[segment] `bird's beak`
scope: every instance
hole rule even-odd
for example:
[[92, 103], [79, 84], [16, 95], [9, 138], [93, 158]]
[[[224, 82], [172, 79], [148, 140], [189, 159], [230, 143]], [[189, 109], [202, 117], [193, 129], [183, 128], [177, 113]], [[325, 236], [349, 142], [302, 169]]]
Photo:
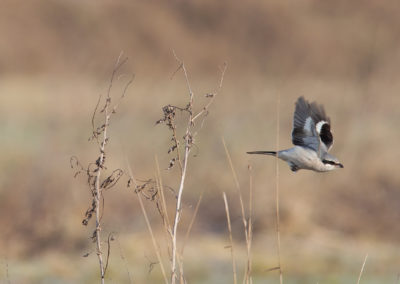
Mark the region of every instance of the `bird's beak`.
[[343, 164], [339, 163], [337, 163], [336, 166], [340, 168], [344, 168]]

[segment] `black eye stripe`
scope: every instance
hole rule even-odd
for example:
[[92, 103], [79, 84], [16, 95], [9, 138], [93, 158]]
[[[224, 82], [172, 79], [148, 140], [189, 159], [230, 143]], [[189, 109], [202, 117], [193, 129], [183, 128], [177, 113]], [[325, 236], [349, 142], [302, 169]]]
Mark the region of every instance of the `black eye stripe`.
[[325, 159], [321, 161], [325, 164], [336, 165], [336, 162], [327, 160], [325, 160]]

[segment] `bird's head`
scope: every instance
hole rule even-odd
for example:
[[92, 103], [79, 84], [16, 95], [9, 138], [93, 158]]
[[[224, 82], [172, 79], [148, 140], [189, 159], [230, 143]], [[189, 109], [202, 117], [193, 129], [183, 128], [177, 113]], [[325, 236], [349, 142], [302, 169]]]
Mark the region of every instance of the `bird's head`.
[[339, 160], [335, 157], [327, 153], [326, 152], [322, 159], [323, 164], [328, 168], [326, 169], [332, 170], [340, 168], [344, 168], [343, 164], [339, 162]]

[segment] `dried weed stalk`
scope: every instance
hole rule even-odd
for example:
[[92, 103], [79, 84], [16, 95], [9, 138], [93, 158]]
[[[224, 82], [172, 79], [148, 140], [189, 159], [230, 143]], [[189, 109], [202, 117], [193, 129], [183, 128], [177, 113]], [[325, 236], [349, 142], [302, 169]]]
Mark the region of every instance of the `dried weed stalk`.
[[[96, 244], [96, 253], [98, 257], [100, 272], [101, 283], [103, 284], [107, 268], [110, 251], [110, 243], [113, 239], [111, 233], [106, 240], [108, 254], [105, 263], [103, 257], [101, 234], [102, 227], [101, 222], [104, 210], [104, 192], [117, 184], [124, 172], [120, 169], [116, 169], [107, 175], [106, 160], [106, 146], [110, 139], [108, 135], [108, 129], [112, 115], [115, 114], [120, 102], [125, 96], [127, 90], [134, 78], [133, 75], [125, 85], [121, 95], [114, 104], [111, 95], [112, 87], [118, 72], [125, 63], [127, 62], [128, 58], [123, 58], [121, 53], [114, 67], [110, 80], [107, 93], [104, 99], [102, 95], [100, 95], [92, 116], [91, 122], [92, 126], [92, 134], [89, 140], [97, 143], [99, 153], [94, 162], [88, 164], [86, 168], [82, 166], [77, 157], [71, 157], [70, 163], [75, 172], [74, 177], [83, 172], [86, 173], [87, 181], [92, 197], [90, 205], [85, 214], [82, 224], [87, 226], [94, 215], [95, 219], [95, 229], [91, 237], [92, 241]], [[99, 125], [96, 121], [98, 117], [101, 117]]]
[[227, 220], [228, 230], [229, 232], [230, 246], [229, 246], [225, 248], [230, 248], [231, 252], [232, 263], [233, 275], [233, 280], [234, 284], [238, 283], [237, 282], [236, 262], [236, 258], [235, 257], [233, 241], [231, 224], [230, 217], [229, 208], [227, 198], [225, 192], [223, 192], [223, 197], [225, 208]]
[[279, 271], [279, 276], [280, 284], [283, 284], [283, 272], [281, 260], [281, 249], [280, 226], [280, 203], [279, 194], [280, 190], [279, 177], [279, 166], [278, 157], [279, 145], [280, 125], [279, 127], [280, 119], [280, 93], [278, 93], [277, 103], [276, 108], [277, 117], [276, 132], [276, 156], [277, 158], [275, 162], [276, 164], [276, 218], [276, 222], [277, 244], [278, 263]]
[[363, 273], [366, 262], [368, 257], [368, 253], [367, 253], [364, 259], [364, 261], [361, 268], [357, 282], [357, 284], [359, 284]]
[[[202, 127], [210, 107], [222, 86], [224, 76], [226, 69], [226, 63], [221, 69], [221, 75], [218, 86], [214, 92], [206, 94], [207, 102], [200, 110], [196, 112], [194, 106], [194, 94], [188, 77], [188, 73], [184, 62], [174, 54], [175, 58], [178, 63], [178, 67], [171, 77], [171, 79], [180, 71], [182, 71], [187, 85], [189, 95], [187, 104], [182, 107], [170, 104], [162, 107], [163, 117], [156, 122], [156, 124], [164, 124], [171, 132], [171, 138], [172, 144], [168, 149], [167, 153], [174, 156], [169, 160], [168, 171], [178, 165], [180, 173], [179, 187], [177, 191], [172, 190], [176, 196], [175, 215], [172, 223], [167, 212], [167, 205], [164, 192], [165, 187], [162, 183], [158, 160], [156, 160], [157, 169], [155, 181], [151, 180], [140, 184], [135, 181], [135, 191], [139, 196], [139, 202], [142, 204], [140, 195], [145, 196], [147, 200], [153, 200], [162, 219], [165, 230], [170, 239], [168, 251], [170, 252], [171, 270], [171, 283], [184, 282], [182, 257], [184, 245], [182, 243], [182, 248], [178, 252], [177, 243], [177, 235], [178, 227], [182, 212], [182, 197], [185, 184], [186, 175], [190, 153], [195, 143], [195, 139], [198, 130]], [[176, 119], [178, 113], [187, 118], [183, 138], [179, 137]], [[187, 231], [186, 238], [189, 233], [201, 200], [201, 197], [190, 225]], [[144, 207], [142, 205], [142, 211], [146, 215]], [[155, 244], [156, 253], [159, 249]], [[148, 224], [150, 232], [152, 227]], [[154, 195], [149, 194], [149, 189]], [[134, 180], [132, 176], [130, 180]]]
[[[243, 283], [247, 284], [252, 283], [251, 271], [252, 265], [251, 251], [253, 235], [252, 213], [253, 211], [253, 188], [252, 181], [251, 166], [248, 167], [250, 180], [249, 185], [249, 200], [248, 217], [246, 217], [245, 209], [241, 189], [240, 184], [237, 177], [230, 154], [225, 142], [224, 138], [222, 138], [222, 142], [224, 147], [226, 156], [230, 167], [236, 188], [239, 199], [241, 211], [243, 227], [245, 235], [246, 246], [247, 252], [247, 262], [244, 277]], [[227, 207], [227, 203], [225, 199], [225, 192], [224, 195], [225, 206]], [[228, 228], [230, 232], [229, 225], [230, 220], [228, 218]], [[234, 257], [233, 252], [231, 257]], [[230, 233], [230, 239], [231, 237], [231, 231]]]
[[[157, 242], [143, 202], [143, 198], [155, 204], [157, 211], [161, 217], [164, 229], [168, 237], [168, 253], [170, 258], [171, 270], [170, 281], [174, 284], [177, 282], [185, 283], [183, 268], [183, 253], [185, 244], [189, 235], [201, 201], [202, 196], [200, 196], [180, 250], [177, 247], [177, 234], [179, 222], [182, 214], [182, 198], [190, 152], [195, 144], [195, 139], [198, 130], [202, 127], [209, 112], [210, 107], [221, 88], [226, 70], [226, 63], [221, 69], [221, 75], [218, 86], [214, 92], [206, 94], [207, 102], [199, 111], [195, 111], [194, 104], [194, 94], [191, 87], [186, 67], [183, 61], [178, 58], [174, 52], [175, 59], [178, 63], [178, 67], [173, 74], [171, 79], [180, 71], [182, 71], [187, 85], [189, 96], [187, 104], [182, 107], [170, 104], [162, 107], [163, 117], [156, 122], [156, 125], [163, 124], [170, 130], [172, 145], [169, 146], [167, 153], [174, 156], [170, 160], [167, 169], [170, 170], [178, 165], [180, 172], [179, 187], [177, 191], [168, 186], [163, 185], [157, 156], [155, 160], [156, 168], [155, 179], [151, 179], [140, 181], [133, 176], [129, 163], [127, 161], [130, 178], [126, 187], [133, 186], [134, 190], [138, 197], [139, 203], [146, 222], [164, 279], [164, 283], [169, 283], [162, 260], [160, 247]], [[172, 223], [168, 214], [166, 198], [165, 197], [165, 189], [169, 189], [176, 196], [176, 202], [174, 206], [175, 215]], [[184, 134], [183, 137], [179, 137], [178, 131], [177, 116], [178, 113], [187, 118], [186, 126], [183, 130]]]
[[[172, 226], [171, 237], [172, 241], [171, 278], [171, 283], [175, 283], [179, 279], [184, 279], [182, 273], [183, 273], [182, 264], [180, 264], [181, 270], [181, 274], [178, 278], [177, 267], [177, 262], [181, 258], [177, 256], [177, 233], [179, 222], [181, 218], [182, 208], [182, 196], [184, 188], [189, 155], [193, 145], [196, 134], [195, 130], [197, 119], [204, 118], [200, 126], [201, 127], [208, 112], [210, 106], [214, 100], [218, 92], [222, 86], [224, 75], [226, 69], [226, 65], [225, 63], [221, 71], [221, 78], [217, 90], [213, 93], [205, 95], [210, 100], [199, 112], [195, 113], [193, 104], [194, 94], [192, 90], [188, 76], [187, 70], [183, 61], [174, 54], [175, 58], [179, 65], [173, 76], [180, 70], [183, 72], [186, 82], [189, 94], [189, 99], [187, 105], [184, 107], [179, 107], [172, 105], [168, 105], [163, 108], [164, 117], [156, 122], [158, 123], [156, 124], [165, 123], [172, 133], [172, 139], [173, 145], [169, 148], [168, 153], [175, 153], [175, 155], [170, 161], [168, 169], [173, 167], [178, 162], [181, 174], [180, 181], [175, 209], [175, 217]], [[176, 130], [177, 126], [175, 120], [177, 110], [178, 111], [187, 114], [187, 119], [185, 135], [182, 137], [183, 141], [178, 138]], [[182, 155], [180, 152], [180, 146], [183, 144], [184, 149]]]

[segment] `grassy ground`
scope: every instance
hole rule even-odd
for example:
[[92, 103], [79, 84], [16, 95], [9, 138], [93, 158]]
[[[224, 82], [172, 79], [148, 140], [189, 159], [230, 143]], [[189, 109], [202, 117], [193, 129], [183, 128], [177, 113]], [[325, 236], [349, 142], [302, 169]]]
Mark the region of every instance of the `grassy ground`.
[[[368, 256], [362, 277], [362, 283], [395, 283], [398, 276], [398, 270], [397, 261], [399, 252], [397, 245], [370, 244], [363, 242], [349, 243], [348, 238], [334, 237], [309, 236], [296, 238], [283, 236], [282, 257], [285, 283], [356, 283], [367, 251]], [[6, 282], [17, 283], [98, 283], [97, 275], [98, 269], [93, 254], [87, 258], [81, 257], [87, 253], [86, 248], [74, 252], [58, 253], [54, 251], [46, 253], [28, 260], [2, 260], [1, 279]], [[149, 239], [145, 233], [119, 235], [112, 245], [112, 251], [107, 279], [111, 283], [146, 283], [163, 282], [160, 269]], [[187, 280], [193, 283], [232, 283], [232, 269], [229, 249], [223, 248], [229, 243], [227, 238], [216, 235], [205, 234], [193, 237], [188, 245], [185, 257]], [[275, 236], [264, 236], [255, 240], [253, 254], [253, 283], [277, 283], [279, 278], [276, 271], [265, 271], [276, 266], [276, 257]], [[238, 275], [240, 281], [243, 277], [245, 261], [245, 249], [239, 242], [235, 242], [235, 248], [238, 261]]]

